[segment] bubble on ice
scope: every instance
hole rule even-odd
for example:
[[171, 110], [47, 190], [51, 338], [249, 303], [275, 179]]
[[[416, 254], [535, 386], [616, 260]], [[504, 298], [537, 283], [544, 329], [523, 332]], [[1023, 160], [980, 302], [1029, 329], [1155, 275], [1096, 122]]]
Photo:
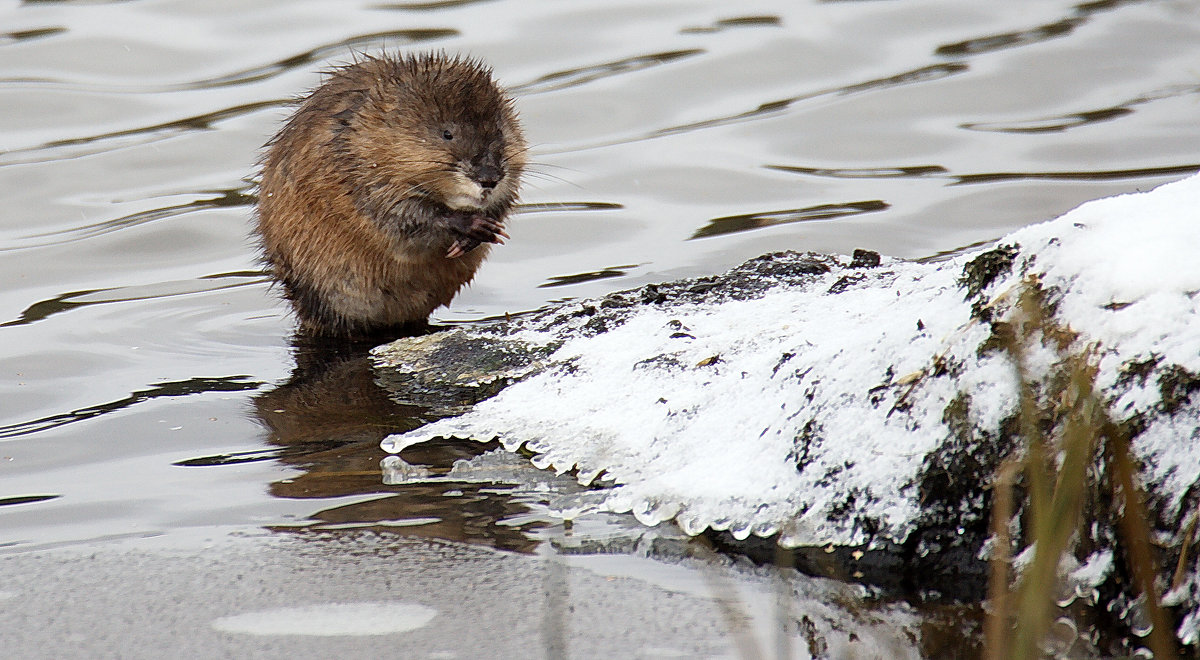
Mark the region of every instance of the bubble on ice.
[[259, 635], [324, 636], [357, 636], [390, 634], [410, 631], [426, 626], [437, 614], [437, 610], [416, 603], [396, 602], [327, 603], [250, 612], [218, 618], [212, 622], [212, 627], [223, 632]]

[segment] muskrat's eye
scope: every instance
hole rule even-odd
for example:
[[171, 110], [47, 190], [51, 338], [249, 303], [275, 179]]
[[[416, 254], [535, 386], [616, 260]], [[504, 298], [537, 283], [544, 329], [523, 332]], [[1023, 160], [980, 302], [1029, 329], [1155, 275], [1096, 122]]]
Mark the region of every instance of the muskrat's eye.
[[443, 139], [448, 141], [453, 140], [453, 135], [450, 130], [446, 129], [448, 130], [443, 130], [443, 131], [442, 135]]

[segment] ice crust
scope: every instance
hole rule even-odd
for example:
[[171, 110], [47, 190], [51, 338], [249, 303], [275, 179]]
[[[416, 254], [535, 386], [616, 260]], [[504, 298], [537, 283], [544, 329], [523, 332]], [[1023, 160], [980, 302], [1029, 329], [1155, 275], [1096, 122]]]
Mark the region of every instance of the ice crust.
[[[580, 321], [526, 328], [507, 336], [539, 346], [562, 344], [544, 360], [550, 366], [513, 384], [459, 416], [443, 419], [393, 439], [396, 446], [440, 436], [499, 440], [510, 451], [523, 446], [536, 453], [534, 464], [610, 485], [595, 508], [632, 513], [647, 525], [673, 519], [691, 535], [707, 529], [728, 530], [737, 538], [778, 533], [787, 545], [853, 545], [881, 539], [903, 541], [923, 511], [918, 477], [932, 455], [955, 434], [945, 412], [956, 396], [968, 395], [970, 424], [976, 430], [996, 429], [1016, 408], [1016, 377], [1012, 363], [1003, 352], [980, 352], [991, 327], [972, 318], [961, 280], [965, 266], [986, 249], [932, 264], [884, 259], [880, 266], [847, 270], [850, 258], [837, 258], [831, 272], [779, 283], [752, 299], [642, 306], [600, 332], [580, 332]], [[1002, 274], [982, 292], [1000, 314], [1022, 277], [1036, 276], [1058, 301], [1056, 317], [1099, 348], [1099, 388], [1111, 394], [1118, 419], [1155, 411], [1163, 399], [1156, 384], [1120, 378], [1130, 361], [1154, 359], [1200, 374], [1200, 260], [1200, 175], [1154, 189], [1090, 202], [1052, 221], [1027, 227], [997, 241], [1020, 249], [1010, 273]], [[1148, 428], [1136, 438], [1135, 450], [1146, 462], [1145, 480], [1174, 508], [1200, 471], [1197, 416], [1186, 412], [1173, 416], [1151, 414]], [[1049, 349], [1029, 355], [1031, 373], [1044, 376], [1056, 358]], [[563, 319], [597, 301], [565, 304]]]

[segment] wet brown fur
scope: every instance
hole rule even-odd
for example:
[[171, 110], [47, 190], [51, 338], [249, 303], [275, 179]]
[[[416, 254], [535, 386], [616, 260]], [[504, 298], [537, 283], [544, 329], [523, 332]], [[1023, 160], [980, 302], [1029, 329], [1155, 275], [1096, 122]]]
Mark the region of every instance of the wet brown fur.
[[[493, 82], [490, 71], [478, 61], [432, 54], [397, 57], [367, 57], [337, 70], [305, 100], [271, 142], [263, 160], [257, 226], [265, 261], [291, 302], [305, 332], [343, 336], [370, 333], [425, 320], [435, 308], [448, 304], [459, 289], [471, 280], [490, 249], [487, 243], [463, 238], [462, 227], [472, 217], [502, 224], [516, 202], [526, 147], [511, 100]], [[456, 243], [467, 252], [453, 259], [448, 254]], [[482, 241], [501, 242], [491, 232]]]

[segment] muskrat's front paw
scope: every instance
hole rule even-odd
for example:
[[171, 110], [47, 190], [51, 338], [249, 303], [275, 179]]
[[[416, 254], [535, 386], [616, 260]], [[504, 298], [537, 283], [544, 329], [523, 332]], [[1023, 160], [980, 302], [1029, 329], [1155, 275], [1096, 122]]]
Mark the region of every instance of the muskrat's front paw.
[[456, 258], [469, 252], [484, 242], [500, 244], [504, 243], [504, 239], [509, 238], [500, 221], [488, 217], [481, 214], [454, 214], [449, 217], [449, 226], [452, 231], [459, 235], [447, 253], [447, 258]]
[[480, 245], [480, 241], [470, 238], [457, 238], [446, 254], [446, 258], [453, 259], [460, 257], [469, 252]]

